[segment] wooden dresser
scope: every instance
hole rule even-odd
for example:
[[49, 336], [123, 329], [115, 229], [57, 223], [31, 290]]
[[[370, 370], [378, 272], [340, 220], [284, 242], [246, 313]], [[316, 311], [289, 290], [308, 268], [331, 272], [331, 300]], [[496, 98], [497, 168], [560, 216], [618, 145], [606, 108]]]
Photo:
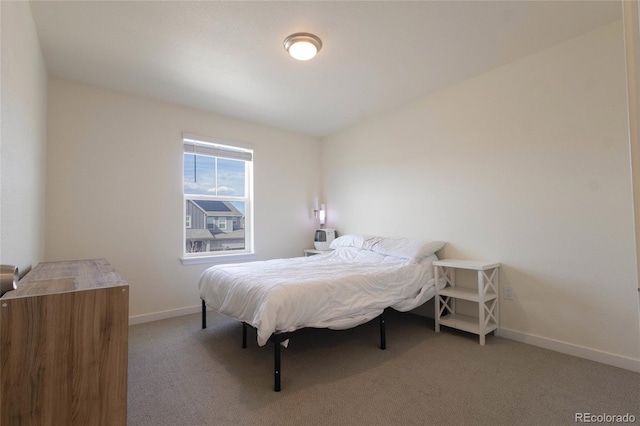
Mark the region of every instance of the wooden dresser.
[[0, 425], [126, 425], [127, 415], [128, 310], [129, 286], [105, 259], [40, 263], [19, 282], [17, 289], [6, 293], [0, 300], [0, 398]]

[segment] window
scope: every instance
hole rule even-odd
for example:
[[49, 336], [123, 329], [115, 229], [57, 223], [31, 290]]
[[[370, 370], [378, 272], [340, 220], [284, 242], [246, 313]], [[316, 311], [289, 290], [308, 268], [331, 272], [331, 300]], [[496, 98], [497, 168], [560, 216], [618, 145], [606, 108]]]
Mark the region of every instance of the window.
[[183, 186], [184, 236], [183, 259], [228, 255], [253, 253], [252, 223], [252, 170], [253, 150], [249, 147], [223, 141], [207, 140], [203, 138], [184, 135], [183, 172]]

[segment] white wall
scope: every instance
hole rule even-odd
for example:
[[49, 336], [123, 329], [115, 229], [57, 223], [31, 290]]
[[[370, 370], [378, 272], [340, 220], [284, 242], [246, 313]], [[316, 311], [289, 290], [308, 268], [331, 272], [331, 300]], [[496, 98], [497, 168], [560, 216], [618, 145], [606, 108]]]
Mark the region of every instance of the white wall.
[[21, 276], [43, 259], [44, 253], [44, 230], [46, 127], [47, 75], [30, 8], [29, 2], [4, 2], [0, 3], [1, 25], [1, 91], [0, 172], [0, 263], [18, 266]]
[[[640, 253], [640, 13], [640, 1], [636, 0], [632, 2], [623, 2], [623, 18], [625, 37], [629, 115], [630, 158], [634, 204], [635, 236], [636, 254]], [[640, 311], [640, 281], [638, 281], [638, 306]], [[636, 265], [637, 273], [640, 277], [640, 260]]]
[[208, 265], [183, 266], [179, 259], [182, 253], [183, 212], [182, 197], [182, 133], [186, 132], [220, 139], [254, 143], [255, 246], [258, 259], [300, 256], [304, 248], [311, 246], [315, 224], [311, 212], [313, 200], [319, 189], [319, 139], [231, 119], [163, 102], [113, 92], [52, 78], [49, 82], [49, 102], [46, 260], [106, 257], [131, 286], [130, 316], [146, 315], [149, 320], [158, 317], [149, 314], [168, 312], [179, 313], [190, 307], [199, 306], [197, 284], [199, 275]]
[[[329, 220], [339, 231], [445, 239], [448, 243], [443, 256], [491, 259], [502, 261], [501, 282], [514, 288], [515, 301], [502, 301], [502, 328], [525, 340], [553, 342], [608, 354], [623, 360], [640, 361], [635, 261], [621, 24], [614, 24], [439, 92], [396, 111], [323, 140], [322, 174]], [[178, 259], [182, 245], [181, 164], [181, 135], [184, 131], [256, 144], [256, 247], [259, 259], [300, 255], [301, 248], [309, 246], [314, 224], [309, 209], [319, 186], [318, 141], [308, 137], [177, 106], [52, 79], [47, 97], [47, 77], [28, 2], [0, 2], [2, 19], [0, 219], [0, 260], [27, 269], [40, 261], [97, 257], [107, 257], [131, 284], [131, 316], [177, 312], [197, 305], [196, 278], [207, 265], [183, 266]]]
[[574, 348], [585, 353], [612, 354], [618, 364], [638, 369], [640, 357], [632, 196], [630, 177], [623, 36], [621, 23], [615, 23], [438, 92], [401, 109], [346, 130], [323, 140], [323, 183], [331, 224], [341, 232], [414, 236], [448, 241], [442, 256], [502, 261], [500, 284], [512, 286], [516, 298], [512, 301], [501, 300], [501, 326], [522, 340]]

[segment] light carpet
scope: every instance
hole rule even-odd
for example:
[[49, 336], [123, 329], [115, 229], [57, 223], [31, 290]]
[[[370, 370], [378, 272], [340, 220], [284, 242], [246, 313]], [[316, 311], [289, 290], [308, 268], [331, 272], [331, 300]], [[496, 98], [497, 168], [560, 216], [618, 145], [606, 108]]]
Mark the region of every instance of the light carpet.
[[490, 335], [481, 347], [476, 336], [443, 327], [442, 333], [434, 333], [432, 320], [415, 315], [391, 311], [387, 319], [387, 351], [380, 350], [377, 320], [347, 331], [309, 330], [291, 340], [289, 347], [282, 350], [282, 392], [273, 392], [273, 345], [257, 347], [255, 330], [249, 330], [247, 349], [241, 349], [242, 326], [237, 321], [213, 312], [208, 312], [208, 328], [202, 331], [199, 314], [131, 326], [129, 342], [128, 424], [132, 426], [195, 425], [560, 425], [575, 424], [576, 413], [619, 415], [630, 414], [640, 423], [640, 374]]

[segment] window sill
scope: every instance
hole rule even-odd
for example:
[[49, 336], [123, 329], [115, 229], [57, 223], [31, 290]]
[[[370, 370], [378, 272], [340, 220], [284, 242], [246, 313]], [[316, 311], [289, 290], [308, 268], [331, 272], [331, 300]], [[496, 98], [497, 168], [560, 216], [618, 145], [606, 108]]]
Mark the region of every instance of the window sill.
[[211, 255], [207, 256], [181, 257], [180, 259], [183, 265], [208, 264], [215, 265], [213, 264], [234, 263], [238, 263], [252, 261], [258, 259], [254, 253], [243, 253], [241, 254]]

